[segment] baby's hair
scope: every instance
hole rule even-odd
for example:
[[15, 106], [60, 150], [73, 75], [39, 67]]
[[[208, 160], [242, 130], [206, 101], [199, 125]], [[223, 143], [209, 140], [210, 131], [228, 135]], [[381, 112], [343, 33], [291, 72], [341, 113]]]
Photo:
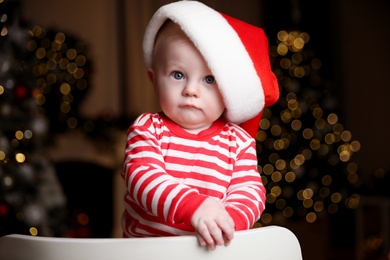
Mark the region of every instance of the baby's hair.
[[168, 19], [162, 24], [156, 35], [154, 44], [156, 44], [157, 40], [161, 37], [165, 37], [170, 38], [170, 37], [175, 38], [181, 38], [183, 37], [188, 38], [187, 36], [182, 30], [179, 25], [173, 22], [172, 20]]
[[[155, 37], [154, 44], [153, 57], [156, 49], [157, 43], [157, 42], [162, 40], [166, 40], [170, 41], [180, 39], [187, 42], [187, 41], [193, 44], [186, 34], [183, 31], [178, 24], [169, 19], [167, 19], [162, 25], [158, 31]], [[153, 64], [154, 62], [154, 57], [152, 62]]]

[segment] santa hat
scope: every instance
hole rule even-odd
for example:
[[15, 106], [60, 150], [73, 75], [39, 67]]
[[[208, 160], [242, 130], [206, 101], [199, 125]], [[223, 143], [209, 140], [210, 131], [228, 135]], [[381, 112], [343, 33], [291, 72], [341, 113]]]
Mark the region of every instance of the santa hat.
[[276, 102], [279, 97], [279, 89], [277, 80], [270, 67], [268, 41], [262, 29], [219, 12], [197, 1], [178, 1], [160, 7], [149, 22], [145, 32], [143, 45], [145, 65], [151, 67], [153, 50], [156, 35], [163, 23], [168, 19], [178, 24], [200, 52], [204, 58], [215, 78], [225, 103], [226, 109], [224, 116], [228, 122], [239, 124], [253, 137], [257, 134], [262, 111], [265, 106], [269, 106]]

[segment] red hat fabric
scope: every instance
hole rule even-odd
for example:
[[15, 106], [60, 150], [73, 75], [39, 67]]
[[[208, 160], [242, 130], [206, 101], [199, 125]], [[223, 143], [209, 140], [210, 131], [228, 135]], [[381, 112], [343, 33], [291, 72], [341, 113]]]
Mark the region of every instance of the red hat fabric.
[[277, 80], [270, 67], [267, 37], [262, 29], [219, 12], [197, 1], [178, 1], [160, 7], [149, 22], [145, 32], [143, 46], [145, 65], [150, 68], [152, 61], [152, 56], [156, 34], [164, 22], [169, 19], [178, 24], [200, 52], [211, 70], [217, 82], [225, 103], [226, 108], [224, 116], [227, 121], [241, 125], [253, 138], [257, 134], [261, 113], [265, 106], [270, 106], [279, 99], [279, 89]]

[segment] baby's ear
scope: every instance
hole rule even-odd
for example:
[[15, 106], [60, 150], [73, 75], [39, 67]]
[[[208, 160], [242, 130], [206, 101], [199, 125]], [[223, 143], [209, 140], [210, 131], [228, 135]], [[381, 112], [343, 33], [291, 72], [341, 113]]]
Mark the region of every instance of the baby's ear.
[[154, 68], [149, 67], [147, 70], [147, 74], [149, 79], [151, 80], [152, 84], [154, 84], [155, 78], [155, 73], [153, 69]]

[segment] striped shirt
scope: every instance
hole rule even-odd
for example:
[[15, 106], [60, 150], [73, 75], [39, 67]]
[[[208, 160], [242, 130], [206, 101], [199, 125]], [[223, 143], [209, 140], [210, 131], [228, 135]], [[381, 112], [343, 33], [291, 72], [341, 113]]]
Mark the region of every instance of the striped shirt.
[[258, 172], [255, 142], [245, 131], [238, 126], [219, 120], [213, 123], [211, 127], [196, 134], [189, 133], [162, 114], [145, 113], [138, 118], [128, 130], [124, 164], [122, 175], [127, 188], [125, 199], [125, 210], [122, 221], [124, 237], [187, 235], [195, 231], [190, 223], [192, 215], [206, 198], [211, 197], [222, 202], [227, 211], [234, 221], [236, 230], [249, 229], [259, 218], [265, 206], [265, 190]]

